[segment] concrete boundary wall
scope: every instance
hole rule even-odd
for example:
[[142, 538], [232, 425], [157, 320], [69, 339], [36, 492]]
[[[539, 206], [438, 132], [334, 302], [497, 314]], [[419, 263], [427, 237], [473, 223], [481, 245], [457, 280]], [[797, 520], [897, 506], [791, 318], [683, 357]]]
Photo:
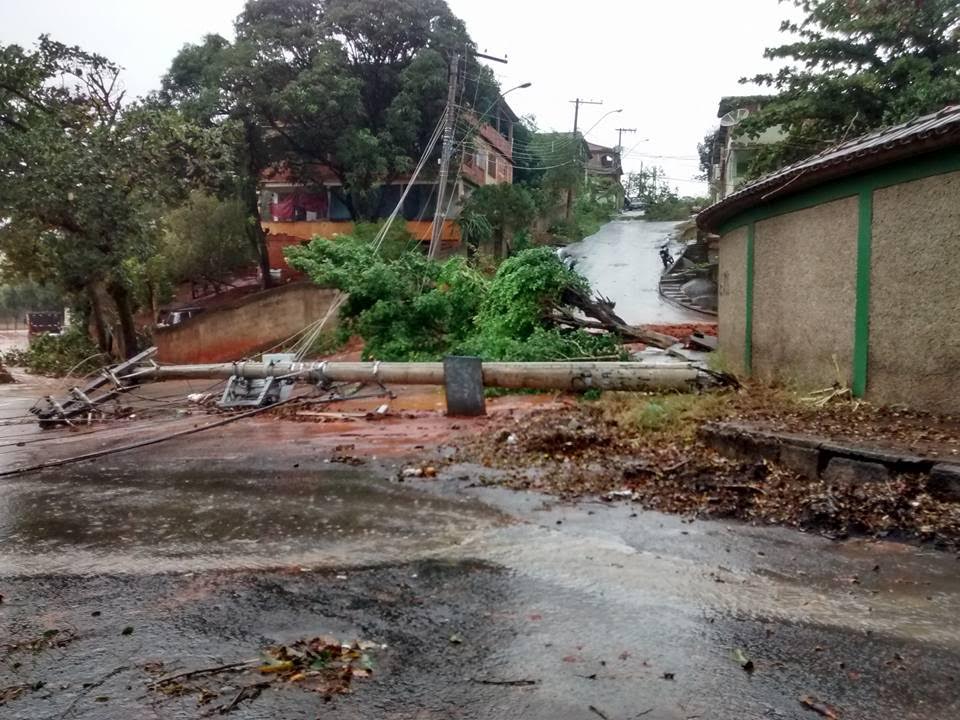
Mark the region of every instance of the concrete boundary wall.
[[926, 178], [877, 190], [873, 198], [872, 245], [868, 381], [869, 396], [881, 402], [918, 405], [937, 411], [960, 410], [960, 387], [952, 386], [960, 376], [960, 172]]
[[836, 380], [849, 385], [851, 378], [851, 363], [853, 355], [857, 224], [857, 198], [845, 198], [755, 223], [754, 254], [753, 326], [752, 330], [753, 372], [760, 379], [788, 378], [801, 387], [827, 387]]
[[[778, 198], [760, 202], [728, 220], [720, 227], [720, 346], [732, 369], [809, 388], [826, 387], [839, 380], [850, 385], [854, 395], [884, 404], [897, 403], [938, 412], [960, 413], [960, 393], [954, 380], [960, 373], [960, 243], [960, 153], [960, 149], [918, 156], [793, 193], [786, 189]], [[841, 370], [839, 379], [832, 360], [835, 355]]]
[[746, 371], [744, 356], [744, 340], [746, 328], [745, 308], [746, 304], [746, 286], [747, 228], [739, 228], [725, 236], [719, 248], [718, 321], [719, 347], [725, 361], [733, 372], [741, 373]]
[[[236, 360], [267, 348], [293, 335], [312, 322], [325, 316], [337, 294], [336, 290], [317, 286], [308, 282], [289, 284], [250, 295], [232, 304], [211, 309], [175, 326], [154, 329], [154, 342], [158, 349], [157, 359], [162, 362], [186, 364]], [[329, 319], [327, 327], [332, 330], [336, 328], [337, 318], [335, 312]]]

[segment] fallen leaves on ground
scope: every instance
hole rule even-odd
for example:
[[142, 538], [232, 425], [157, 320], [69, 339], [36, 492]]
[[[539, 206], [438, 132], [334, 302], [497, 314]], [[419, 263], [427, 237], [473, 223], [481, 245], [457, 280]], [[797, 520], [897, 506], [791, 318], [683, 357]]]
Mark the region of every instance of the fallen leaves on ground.
[[[334, 638], [322, 636], [307, 640], [299, 640], [289, 645], [272, 646], [265, 649], [261, 659], [178, 673], [158, 679], [149, 686], [151, 690], [170, 696], [196, 695], [197, 705], [208, 705], [219, 699], [225, 701], [211, 709], [222, 714], [230, 712], [242, 702], [255, 700], [266, 688], [295, 687], [320, 694], [327, 701], [336, 695], [350, 692], [353, 679], [371, 677], [374, 668], [369, 652], [378, 645], [361, 641], [344, 645]], [[218, 680], [213, 688], [207, 685], [210, 678], [227, 674], [233, 675], [238, 679], [231, 686], [231, 692], [223, 693], [223, 681]], [[151, 662], [143, 665], [143, 669], [154, 676], [164, 673], [165, 669], [162, 663]]]
[[837, 709], [828, 704], [822, 702], [811, 696], [800, 697], [800, 703], [809, 709], [830, 720], [840, 720], [840, 716]]
[[935, 541], [951, 548], [960, 544], [960, 505], [935, 499], [927, 491], [925, 477], [902, 475], [883, 483], [849, 483], [806, 477], [763, 459], [747, 461], [730, 459], [701, 443], [689, 429], [644, 430], [620, 421], [602, 406], [583, 403], [565, 408], [534, 411], [496, 431], [470, 439], [459, 447], [456, 460], [484, 465], [497, 470], [481, 482], [554, 493], [569, 498], [595, 494], [609, 500], [628, 499], [648, 509], [688, 516], [726, 518], [794, 526], [838, 537], [851, 533], [884, 536], [895, 534]]
[[42, 632], [39, 636], [6, 645], [4, 649], [5, 655], [10, 655], [16, 652], [27, 650], [36, 653], [49, 649], [57, 649], [65, 647], [76, 639], [78, 635], [71, 629], [49, 629]]

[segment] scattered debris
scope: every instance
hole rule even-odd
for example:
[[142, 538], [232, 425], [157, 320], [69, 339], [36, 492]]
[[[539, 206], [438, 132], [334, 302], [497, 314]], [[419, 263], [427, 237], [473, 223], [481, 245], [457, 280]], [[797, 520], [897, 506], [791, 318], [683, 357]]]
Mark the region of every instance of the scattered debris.
[[[520, 424], [511, 419], [507, 428], [470, 437], [458, 449], [454, 460], [502, 470], [483, 481], [524, 490], [546, 491], [568, 499], [591, 495], [610, 501], [632, 501], [648, 509], [694, 517], [735, 518], [750, 522], [773, 523], [817, 531], [829, 537], [843, 537], [852, 533], [884, 537], [893, 534], [933, 541], [945, 548], [960, 546], [960, 504], [933, 496], [923, 476], [894, 475], [884, 483], [842, 483], [826, 477], [808, 478], [782, 465], [757, 457], [746, 460], [728, 458], [699, 439], [695, 434], [700, 422], [715, 420], [720, 413], [745, 412], [738, 405], [731, 411], [726, 404], [743, 403], [754, 413], [790, 415], [784, 422], [813, 423], [812, 410], [780, 405], [725, 395], [683, 401], [682, 409], [692, 417], [681, 424], [657, 425], [662, 407], [670, 407], [666, 400], [637, 398], [632, 408], [622, 400], [531, 410]], [[856, 427], [861, 418], [886, 421], [885, 413], [835, 404], [814, 413], [830, 419], [828, 426]], [[516, 437], [515, 444], [505, 444], [506, 437]], [[912, 419], [920, 431], [920, 416]], [[710, 411], [697, 407], [701, 401]]]
[[48, 649], [59, 649], [65, 647], [77, 639], [77, 635], [73, 630], [67, 629], [49, 629], [44, 631], [40, 636], [33, 639], [10, 644], [5, 647], [5, 654], [9, 656], [16, 652], [24, 650], [28, 650], [35, 653]]
[[608, 716], [596, 707], [590, 704], [589, 710], [604, 720], [609, 720]]
[[827, 704], [822, 702], [811, 696], [806, 696], [799, 699], [800, 703], [809, 709], [830, 720], [840, 720], [840, 716], [837, 709]]
[[[372, 675], [373, 665], [368, 651], [381, 646], [363, 641], [345, 645], [330, 637], [317, 637], [309, 640], [299, 640], [289, 645], [275, 646], [265, 649], [263, 658], [181, 672], [158, 679], [147, 687], [151, 690], [169, 696], [196, 695], [198, 704], [209, 704], [221, 696], [221, 690], [202, 685], [202, 678], [227, 673], [254, 673], [229, 700], [212, 709], [221, 714], [232, 712], [242, 702], [255, 700], [267, 687], [295, 685], [300, 688], [321, 694], [326, 699], [349, 692], [353, 678], [366, 678]], [[162, 663], [149, 663], [142, 668], [153, 675], [163, 670]]]
[[538, 680], [525, 679], [515, 680], [493, 680], [472, 678], [472, 682], [485, 685], [504, 686], [517, 687], [538, 685]]
[[755, 666], [752, 660], [747, 657], [741, 649], [738, 648], [733, 651], [733, 658], [746, 673], [751, 673], [755, 670]]

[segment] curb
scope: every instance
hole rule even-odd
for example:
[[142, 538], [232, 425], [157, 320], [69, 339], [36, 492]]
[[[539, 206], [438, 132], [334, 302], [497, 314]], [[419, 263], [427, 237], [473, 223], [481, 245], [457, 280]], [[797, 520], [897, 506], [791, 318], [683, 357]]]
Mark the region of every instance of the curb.
[[738, 423], [709, 423], [700, 428], [699, 435], [708, 446], [729, 457], [748, 460], [762, 459], [782, 465], [808, 478], [857, 483], [884, 482], [896, 474], [927, 475], [929, 491], [940, 499], [960, 502], [960, 464], [889, 449], [853, 445], [808, 435], [769, 431]]

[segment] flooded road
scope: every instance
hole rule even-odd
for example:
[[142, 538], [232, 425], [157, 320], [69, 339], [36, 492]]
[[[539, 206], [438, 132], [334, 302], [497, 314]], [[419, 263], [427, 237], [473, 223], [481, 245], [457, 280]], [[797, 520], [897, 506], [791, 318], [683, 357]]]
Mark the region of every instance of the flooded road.
[[677, 222], [649, 222], [627, 216], [606, 224], [596, 234], [565, 248], [566, 252], [577, 260], [576, 269], [589, 280], [593, 289], [615, 301], [617, 313], [631, 324], [701, 322], [715, 322], [716, 318], [679, 307], [664, 300], [658, 293], [658, 283], [663, 266], [658, 251], [669, 239]]

